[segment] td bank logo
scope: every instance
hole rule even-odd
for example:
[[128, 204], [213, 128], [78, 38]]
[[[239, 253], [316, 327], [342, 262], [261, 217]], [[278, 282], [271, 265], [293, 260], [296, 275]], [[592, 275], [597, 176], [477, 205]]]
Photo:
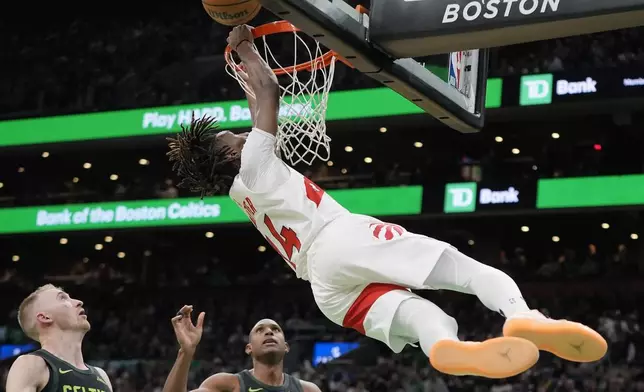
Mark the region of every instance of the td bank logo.
[[520, 96], [520, 105], [525, 106], [549, 104], [552, 102], [552, 94], [553, 74], [541, 74], [539, 75], [526, 75], [521, 77]]
[[476, 208], [477, 183], [473, 182], [469, 183], [447, 184], [445, 192], [444, 211], [446, 213], [474, 212]]

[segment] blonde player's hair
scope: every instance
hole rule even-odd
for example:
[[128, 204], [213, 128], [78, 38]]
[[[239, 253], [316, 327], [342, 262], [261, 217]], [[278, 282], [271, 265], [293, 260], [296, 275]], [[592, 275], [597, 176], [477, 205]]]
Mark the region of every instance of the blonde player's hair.
[[23, 300], [19, 306], [18, 311], [18, 322], [22, 330], [26, 336], [36, 341], [39, 341], [39, 335], [35, 318], [30, 315], [31, 308], [37, 299], [40, 293], [53, 289], [62, 289], [51, 284], [46, 284], [39, 287]]

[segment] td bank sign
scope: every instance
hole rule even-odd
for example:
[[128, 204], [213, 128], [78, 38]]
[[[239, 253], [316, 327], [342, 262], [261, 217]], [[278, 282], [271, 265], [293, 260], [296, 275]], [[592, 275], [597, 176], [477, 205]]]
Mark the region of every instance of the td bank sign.
[[555, 82], [553, 74], [539, 74], [537, 75], [525, 75], [521, 77], [520, 86], [520, 106], [546, 105], [553, 103], [553, 95], [558, 97], [584, 95], [593, 94], [598, 92], [598, 81], [589, 76], [582, 80], [570, 80], [559, 77]]
[[478, 183], [472, 182], [470, 183], [459, 183], [447, 184], [445, 189], [444, 208], [444, 213], [466, 213], [476, 211], [477, 206], [519, 204], [520, 191], [513, 186], [503, 189], [494, 189], [483, 187], [478, 191]]

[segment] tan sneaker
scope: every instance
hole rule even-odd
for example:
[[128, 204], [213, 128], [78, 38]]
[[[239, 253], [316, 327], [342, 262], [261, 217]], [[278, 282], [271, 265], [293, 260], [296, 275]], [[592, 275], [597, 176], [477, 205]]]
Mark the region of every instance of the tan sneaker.
[[469, 375], [490, 378], [505, 378], [517, 375], [529, 369], [539, 360], [539, 350], [534, 344], [524, 339], [511, 337], [500, 337], [481, 342], [465, 342], [449, 340], [441, 340], [432, 347], [430, 354], [430, 362], [435, 369], [444, 373], [458, 376]]
[[517, 314], [507, 319], [503, 329], [504, 336], [521, 338], [529, 340], [540, 349], [551, 353], [566, 360], [577, 362], [593, 362], [601, 359], [607, 353], [607, 342], [601, 335], [592, 329], [582, 324], [565, 320], [557, 320], [549, 319], [535, 309], [530, 311]]

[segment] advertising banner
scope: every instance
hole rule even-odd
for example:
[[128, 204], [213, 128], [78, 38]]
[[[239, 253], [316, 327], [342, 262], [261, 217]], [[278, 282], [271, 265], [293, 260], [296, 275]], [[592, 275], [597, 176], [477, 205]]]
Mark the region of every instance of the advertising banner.
[[644, 205], [644, 174], [633, 175], [589, 177], [550, 179], [540, 180], [538, 184], [537, 203], [537, 209], [590, 207]]
[[[468, 213], [486, 211], [503, 211], [513, 209], [522, 209], [527, 210], [538, 209], [577, 208], [644, 205], [644, 174], [630, 175], [540, 179], [535, 183], [494, 183], [496, 184], [470, 182], [466, 183], [453, 183], [445, 185], [443, 212], [448, 214], [459, 213]], [[427, 210], [436, 211], [435, 207]]]
[[315, 342], [313, 349], [312, 365], [316, 367], [322, 364], [330, 362], [360, 347], [358, 342]]
[[[249, 222], [247, 216], [227, 195], [217, 197], [168, 199], [101, 203], [43, 206], [0, 209], [0, 234], [85, 230], [116, 229], [147, 227], [237, 223]], [[418, 186], [405, 187], [372, 188], [328, 191], [330, 195], [352, 212], [377, 216], [420, 214], [422, 205], [422, 187]]]
[[[198, 117], [206, 115], [218, 118], [222, 129], [250, 128], [251, 124], [249, 109], [245, 100], [222, 102], [63, 116], [5, 121], [0, 121], [0, 147], [152, 135], [170, 135], [180, 130], [181, 124], [188, 124], [193, 116]], [[534, 106], [567, 103], [590, 103], [613, 99], [644, 98], [644, 73], [640, 70], [621, 70], [609, 72], [597, 71], [582, 73], [561, 72], [487, 79], [486, 109]], [[398, 116], [424, 113], [421, 109], [392, 90], [385, 88], [330, 92], [327, 121]], [[282, 114], [295, 113], [304, 108], [295, 103], [281, 107]], [[433, 67], [431, 71], [447, 81], [447, 68]]]
[[[0, 121], [0, 147], [49, 143], [155, 135], [167, 135], [178, 132], [182, 124], [189, 124], [193, 116], [197, 118], [207, 115], [218, 119], [221, 129], [251, 128], [250, 112], [246, 100], [220, 102], [97, 113], [6, 121]], [[330, 92], [326, 117], [327, 121], [382, 117], [424, 113], [419, 107], [388, 88], [380, 88], [335, 92]], [[501, 105], [502, 79], [490, 78], [488, 82], [486, 99], [488, 107], [495, 108]], [[282, 115], [302, 113], [307, 110], [298, 102], [283, 106], [279, 109]]]
[[[520, 77], [519, 92], [519, 106], [528, 106], [564, 103], [576, 103], [591, 102], [611, 99], [644, 97], [644, 72], [636, 71], [612, 71], [610, 72], [566, 73], [552, 73], [533, 75], [525, 75]], [[518, 94], [507, 92], [506, 104], [514, 107], [516, 102], [511, 99]], [[506, 83], [509, 87], [512, 83]]]
[[469, 182], [467, 183], [450, 183], [445, 186], [445, 191], [443, 212], [448, 213], [467, 213], [485, 211], [498, 211], [522, 209], [530, 209], [534, 208], [535, 202], [535, 183], [483, 183]]

